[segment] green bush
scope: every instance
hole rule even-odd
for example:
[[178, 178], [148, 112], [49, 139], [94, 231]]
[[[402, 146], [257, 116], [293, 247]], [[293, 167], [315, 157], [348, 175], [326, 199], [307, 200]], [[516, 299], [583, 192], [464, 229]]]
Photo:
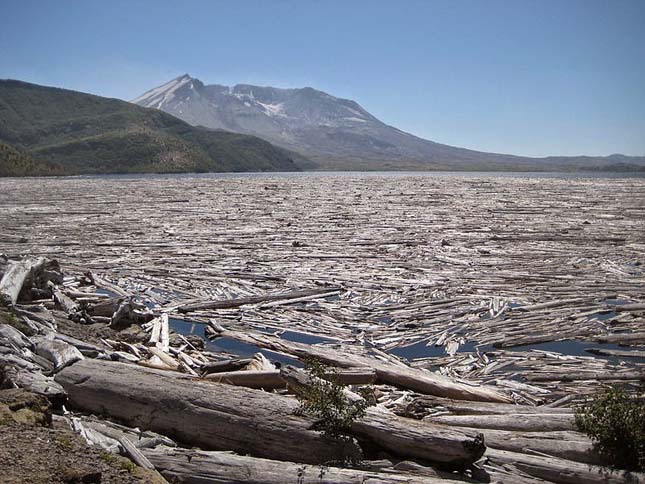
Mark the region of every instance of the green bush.
[[318, 360], [314, 359], [306, 361], [305, 370], [311, 378], [311, 385], [297, 395], [300, 402], [299, 413], [313, 416], [318, 419], [316, 429], [322, 431], [325, 435], [336, 439], [341, 438], [349, 432], [354, 421], [363, 417], [367, 408], [371, 403], [371, 389], [367, 386], [360, 390], [364, 400], [349, 401], [344, 394], [346, 386], [340, 382], [335, 369], [329, 368]]
[[575, 419], [578, 429], [590, 436], [594, 444], [594, 448], [609, 466], [632, 471], [641, 471], [645, 469], [645, 405], [637, 399], [629, 396], [622, 388], [608, 388], [594, 396], [588, 403], [577, 409]]

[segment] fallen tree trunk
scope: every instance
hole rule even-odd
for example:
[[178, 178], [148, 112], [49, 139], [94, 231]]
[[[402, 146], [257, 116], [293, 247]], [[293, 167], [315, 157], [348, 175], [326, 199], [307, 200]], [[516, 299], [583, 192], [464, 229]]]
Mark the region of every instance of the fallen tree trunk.
[[506, 415], [444, 415], [433, 417], [428, 417], [425, 419], [438, 423], [448, 425], [484, 429], [513, 430], [539, 432], [553, 431], [576, 430], [573, 414], [558, 414], [554, 415], [540, 414], [508, 414]]
[[220, 383], [232, 385], [242, 386], [250, 388], [260, 388], [269, 389], [284, 388], [286, 385], [284, 380], [280, 375], [280, 370], [265, 370], [263, 371], [238, 371], [214, 373], [209, 374], [203, 377], [204, 380]]
[[170, 481], [188, 484], [282, 484], [290, 482], [302, 484], [447, 484], [455, 481], [433, 477], [417, 476], [400, 472], [376, 472], [330, 467], [317, 465], [315, 466], [257, 458], [232, 454], [227, 452], [210, 452], [192, 449], [158, 447], [153, 449], [143, 449], [143, 453], [160, 473]]
[[562, 484], [623, 484], [627, 483], [640, 484], [645, 483], [645, 476], [641, 473], [628, 473], [624, 471], [613, 471], [605, 467], [590, 465], [553, 457], [532, 455], [493, 449], [489, 449], [486, 454], [490, 461], [503, 464], [511, 464], [520, 470], [532, 476], [551, 482]]
[[[336, 443], [311, 430], [312, 420], [293, 414], [298, 404], [291, 399], [256, 390], [195, 380], [182, 374], [121, 363], [96, 360], [83, 360], [58, 372], [56, 379], [68, 392], [69, 401], [74, 406], [85, 411], [105, 414], [122, 421], [130, 426], [157, 431], [189, 444], [216, 450], [230, 450], [269, 458], [319, 463], [338, 459]], [[360, 456], [360, 450], [356, 447], [351, 450]]]
[[[95, 360], [83, 360], [59, 372], [55, 379], [68, 391], [70, 404], [86, 411], [106, 414], [130, 425], [167, 434], [189, 444], [216, 450], [230, 450], [262, 457], [311, 463], [324, 463], [344, 457], [360, 457], [360, 447], [350, 444], [347, 456], [338, 456], [339, 446], [337, 441], [326, 438], [312, 429], [315, 424], [313, 419], [294, 414], [299, 404], [295, 399], [261, 391], [196, 380], [178, 373], [161, 371], [121, 363]], [[468, 432], [398, 417], [390, 413], [386, 418], [379, 415], [366, 420], [357, 427], [357, 434], [368, 436], [390, 452], [436, 461], [460, 464], [474, 462], [484, 449], [477, 437], [477, 432]]]
[[584, 435], [576, 432], [566, 431], [538, 432], [532, 432], [486, 429], [476, 429], [469, 427], [453, 427], [462, 431], [481, 432], [484, 436], [486, 447], [520, 453], [532, 451], [568, 460], [589, 464], [601, 464], [601, 459], [593, 449], [592, 442]]
[[[358, 436], [371, 440], [394, 454], [406, 457], [411, 456], [432, 461], [449, 462], [458, 462], [466, 459], [473, 462], [481, 456], [485, 449], [483, 437], [475, 432], [464, 432], [418, 420], [402, 418], [380, 407], [371, 407], [366, 410], [365, 416], [353, 422], [351, 426], [351, 433]], [[287, 365], [281, 371], [281, 375], [287, 382], [288, 388], [298, 394], [306, 395], [313, 382], [311, 377], [301, 370]], [[346, 395], [348, 402], [360, 398], [357, 394]]]
[[[256, 388], [272, 389], [283, 388], [287, 386], [286, 381], [280, 370], [245, 370], [243, 371], [230, 371], [226, 372], [210, 373], [204, 376], [203, 379], [220, 383]], [[374, 371], [369, 369], [364, 370], [346, 369], [333, 373], [341, 384], [348, 385], [362, 385], [374, 383], [376, 376]]]
[[304, 359], [314, 357], [325, 363], [343, 368], [353, 367], [372, 368], [376, 371], [377, 381], [414, 390], [419, 392], [456, 399], [467, 400], [497, 402], [511, 402], [510, 398], [494, 389], [486, 386], [473, 386], [455, 382], [446, 377], [429, 371], [411, 368], [403, 364], [399, 365], [378, 361], [372, 358], [351, 354], [335, 349], [287, 341], [268, 335], [225, 330], [220, 332], [221, 336], [227, 337], [274, 351]]
[[38, 268], [42, 268], [45, 262], [45, 258], [41, 258], [35, 261], [29, 260], [24, 260], [11, 264], [0, 281], [0, 302], [9, 305], [15, 305], [19, 295], [26, 281]]
[[641, 350], [615, 350], [599, 348], [589, 348], [584, 351], [593, 354], [603, 356], [608, 356], [622, 358], [645, 358], [645, 351]]
[[610, 381], [628, 381], [632, 380], [639, 381], [645, 381], [645, 371], [615, 371], [593, 372], [573, 372], [551, 373], [527, 375], [527, 380], [534, 382], [565, 381], [583, 381], [587, 380]]
[[536, 406], [483, 402], [475, 402], [459, 400], [453, 400], [444, 398], [429, 396], [421, 396], [415, 398], [411, 403], [407, 404], [403, 413], [427, 415], [430, 409], [437, 409], [446, 410], [454, 414], [461, 415], [506, 415], [539, 414], [551, 415], [558, 414], [573, 414], [575, 410], [565, 407], [558, 407]]
[[81, 352], [74, 346], [64, 341], [51, 339], [47, 337], [40, 337], [35, 343], [35, 352], [40, 356], [50, 361], [54, 364], [54, 372], [58, 371], [62, 368], [68, 365], [84, 358]]
[[223, 300], [217, 300], [193, 303], [186, 304], [177, 308], [180, 312], [184, 313], [201, 310], [210, 309], [229, 309], [251, 304], [256, 304], [266, 302], [281, 301], [293, 299], [298, 299], [309, 296], [326, 294], [331, 292], [335, 293], [342, 289], [338, 287], [325, 287], [292, 291], [288, 293], [238, 298]]

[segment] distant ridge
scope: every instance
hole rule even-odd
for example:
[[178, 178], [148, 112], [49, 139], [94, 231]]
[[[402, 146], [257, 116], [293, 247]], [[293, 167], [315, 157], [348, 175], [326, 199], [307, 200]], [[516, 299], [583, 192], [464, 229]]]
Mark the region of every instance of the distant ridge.
[[0, 80], [0, 176], [168, 172], [247, 171], [299, 171], [302, 166], [312, 166], [304, 157], [277, 147], [257, 137], [191, 126], [178, 118], [160, 111], [143, 108], [127, 102], [68, 90], [42, 86], [14, 80]]
[[587, 156], [534, 158], [483, 152], [449, 146], [420, 138], [383, 123], [354, 101], [338, 98], [313, 88], [287, 89], [240, 84], [231, 87], [217, 84], [207, 85], [189, 75], [184, 74], [143, 94], [131, 101], [139, 105], [164, 111], [180, 118], [194, 126], [202, 126], [258, 136], [279, 146], [296, 151], [318, 162], [322, 168], [347, 169], [418, 169], [545, 170], [614, 169], [632, 170], [645, 169], [645, 157], [632, 157], [621, 155], [602, 157]]

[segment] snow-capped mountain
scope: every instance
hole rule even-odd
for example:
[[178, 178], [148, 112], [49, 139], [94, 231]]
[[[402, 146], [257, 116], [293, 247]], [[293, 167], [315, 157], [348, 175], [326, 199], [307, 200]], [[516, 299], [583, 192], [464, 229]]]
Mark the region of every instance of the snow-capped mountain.
[[[422, 139], [387, 125], [376, 118], [354, 101], [338, 98], [313, 88], [284, 89], [241, 84], [230, 87], [216, 84], [206, 86], [199, 80], [185, 74], [143, 94], [132, 101], [142, 106], [163, 110], [193, 125], [255, 135], [278, 145], [301, 153], [324, 166], [342, 169], [355, 168], [439, 168], [452, 169], [475, 168], [482, 169], [553, 168], [566, 165], [572, 168], [580, 166], [596, 167], [610, 164], [612, 160], [602, 157], [544, 158], [540, 159], [482, 152], [449, 146]], [[645, 164], [640, 157], [638, 164]]]

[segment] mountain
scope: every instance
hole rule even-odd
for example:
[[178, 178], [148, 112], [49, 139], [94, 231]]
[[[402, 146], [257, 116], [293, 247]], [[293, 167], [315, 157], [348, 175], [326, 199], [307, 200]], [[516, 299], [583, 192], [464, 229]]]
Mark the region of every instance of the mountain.
[[232, 87], [220, 85], [206, 85], [186, 74], [148, 91], [132, 101], [138, 105], [165, 111], [195, 126], [201, 126], [258, 136], [277, 145], [300, 153], [316, 161], [324, 168], [351, 169], [538, 169], [597, 169], [614, 166], [630, 169], [645, 167], [645, 157], [564, 157], [532, 158], [493, 153], [486, 153], [442, 144], [420, 138], [383, 123], [354, 101], [335, 97], [312, 88], [286, 89], [239, 84]]
[[176, 117], [157, 110], [148, 109], [120, 100], [11, 80], [0, 80], [0, 176], [17, 175], [168, 172], [246, 171], [298, 171], [309, 162], [301, 156], [277, 147], [257, 137], [200, 127], [194, 127]]

